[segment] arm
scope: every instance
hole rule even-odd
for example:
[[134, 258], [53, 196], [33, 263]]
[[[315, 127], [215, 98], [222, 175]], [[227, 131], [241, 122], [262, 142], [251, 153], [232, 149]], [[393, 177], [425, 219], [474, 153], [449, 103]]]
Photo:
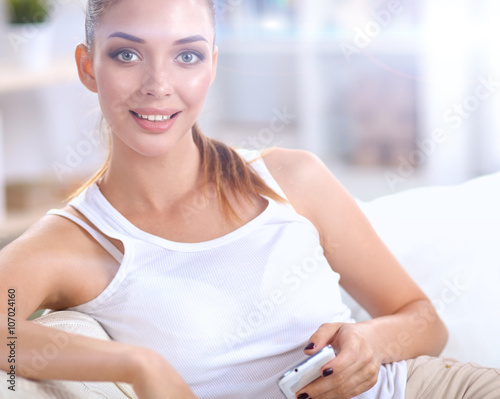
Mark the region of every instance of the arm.
[[353, 199], [321, 162], [314, 158], [309, 161], [315, 172], [310, 174], [316, 178], [309, 182], [310, 188], [308, 202], [312, 204], [307, 212], [319, 231], [325, 254], [330, 264], [341, 276], [341, 284], [358, 303], [365, 308], [374, 319], [360, 324], [364, 327], [364, 331], [376, 345], [376, 355], [382, 363], [387, 363], [415, 357], [419, 355], [438, 355], [445, 345], [447, 338], [446, 329], [429, 300], [407, 273], [377, 235], [367, 219]]
[[[8, 371], [13, 364], [17, 376], [38, 380], [47, 379], [87, 381], [105, 381], [124, 382], [132, 385], [138, 397], [142, 399], [169, 398], [179, 397], [184, 398], [196, 398], [179, 374], [159, 355], [155, 352], [144, 348], [111, 341], [106, 341], [69, 333], [43, 326], [37, 325], [26, 320], [17, 319], [16, 324], [17, 344], [15, 350], [15, 364], [8, 363], [9, 348], [3, 344], [0, 353], [0, 369]], [[0, 330], [7, 333], [7, 317], [6, 313], [0, 313]], [[43, 350], [49, 347], [51, 352]], [[52, 348], [57, 348], [55, 354]], [[47, 357], [44, 353], [51, 353]]]
[[322, 325], [309, 341], [316, 345], [314, 349], [305, 352], [310, 355], [331, 342], [339, 354], [326, 368], [331, 368], [335, 371], [331, 379], [323, 379], [319, 392], [317, 385], [302, 391], [314, 396], [327, 386], [332, 390], [342, 385], [339, 391], [351, 393], [341, 397], [351, 397], [368, 389], [375, 383], [381, 364], [412, 358], [423, 354], [438, 355], [447, 341], [447, 332], [430, 301], [406, 272], [377, 235], [354, 200], [318, 158], [304, 151], [276, 150], [265, 155], [266, 163], [297, 212], [309, 219], [318, 229], [325, 254], [332, 268], [341, 275], [341, 284], [354, 299], [369, 312], [373, 319], [362, 323], [351, 324], [333, 323]]
[[[40, 308], [63, 309], [77, 304], [87, 294], [83, 276], [88, 276], [88, 265], [105, 261], [106, 252], [84, 237], [78, 227], [57, 217], [46, 216], [18, 239], [0, 251], [0, 299], [0, 329], [4, 338], [0, 347], [0, 368], [7, 371], [14, 365], [17, 376], [35, 379], [50, 379], [92, 381], [109, 381], [131, 383], [139, 398], [176, 397], [195, 398], [193, 394], [177, 372], [157, 353], [148, 349], [111, 341], [105, 341], [69, 333], [36, 324], [26, 320], [29, 315]], [[16, 295], [15, 300], [15, 363], [9, 363], [8, 330], [8, 307], [8, 292], [9, 288], [15, 288]], [[82, 259], [84, 263], [78, 265], [78, 259]], [[80, 274], [87, 267], [87, 274]]]

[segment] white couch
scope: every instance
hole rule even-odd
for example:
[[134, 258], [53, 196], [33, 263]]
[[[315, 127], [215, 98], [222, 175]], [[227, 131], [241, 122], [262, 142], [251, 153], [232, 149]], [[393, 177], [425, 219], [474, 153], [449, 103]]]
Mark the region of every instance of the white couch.
[[[418, 188], [379, 198], [370, 202], [358, 202], [379, 235], [409, 273], [417, 282], [432, 301], [449, 329], [449, 341], [442, 355], [491, 367], [500, 367], [500, 346], [499, 342], [500, 314], [498, 306], [500, 302], [500, 172], [470, 180], [462, 185]], [[361, 320], [367, 317], [366, 313], [351, 300], [347, 299], [353, 307], [356, 319]]]
[[[414, 279], [418, 282], [435, 305], [450, 330], [450, 338], [443, 355], [494, 367], [500, 367], [500, 346], [498, 342], [500, 319], [497, 308], [500, 298], [500, 173], [477, 178], [458, 186], [419, 188], [383, 197], [370, 202], [357, 201], [378, 233]], [[47, 381], [40, 383], [18, 378], [18, 398], [65, 398], [135, 398], [130, 386], [124, 384]], [[75, 312], [56, 312], [42, 317], [34, 321], [67, 331], [108, 339], [107, 335], [94, 320]], [[368, 315], [346, 294], [346, 301], [352, 307], [354, 316], [358, 320], [366, 319]], [[7, 397], [5, 389], [0, 391], [0, 398]]]

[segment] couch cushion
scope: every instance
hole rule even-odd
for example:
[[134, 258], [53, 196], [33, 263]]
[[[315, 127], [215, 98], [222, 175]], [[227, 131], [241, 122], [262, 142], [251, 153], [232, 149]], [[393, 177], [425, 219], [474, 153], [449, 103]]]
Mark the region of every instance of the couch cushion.
[[[474, 179], [460, 185], [427, 187], [409, 190], [379, 198], [370, 202], [357, 201], [379, 235], [409, 273], [415, 279], [435, 305], [450, 332], [450, 338], [443, 354], [464, 361], [473, 361], [489, 367], [500, 367], [500, 348], [497, 344], [500, 321], [497, 309], [500, 299], [500, 172]], [[349, 298], [345, 300], [354, 307], [354, 317], [360, 320], [369, 316]]]

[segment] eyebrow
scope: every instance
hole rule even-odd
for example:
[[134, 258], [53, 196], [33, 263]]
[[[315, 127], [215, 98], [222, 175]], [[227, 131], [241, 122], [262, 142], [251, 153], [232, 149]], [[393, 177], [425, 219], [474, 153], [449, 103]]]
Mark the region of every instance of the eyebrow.
[[145, 43], [145, 40], [142, 39], [132, 35], [122, 32], [116, 32], [109, 35], [108, 39], [114, 37], [121, 38], [131, 41], [139, 43]]
[[191, 43], [199, 41], [204, 41], [208, 43], [208, 40], [204, 37], [200, 35], [195, 35], [180, 39], [174, 42], [174, 45], [179, 45]]
[[[117, 32], [110, 34], [108, 38], [118, 37], [116, 38], [121, 38], [138, 43], [142, 43], [141, 44], [145, 43], [145, 40], [135, 36], [122, 32]], [[173, 45], [181, 45], [195, 42], [200, 41], [204, 41], [208, 43], [208, 40], [204, 37], [200, 35], [194, 35], [182, 39], [176, 40]]]

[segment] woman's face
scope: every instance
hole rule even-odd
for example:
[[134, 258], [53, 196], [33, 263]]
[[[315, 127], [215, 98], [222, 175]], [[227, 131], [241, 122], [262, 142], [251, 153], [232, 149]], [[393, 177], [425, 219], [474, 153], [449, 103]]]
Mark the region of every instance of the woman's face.
[[92, 73], [103, 114], [114, 134], [114, 146], [124, 144], [129, 148], [145, 156], [153, 157], [166, 153], [180, 142], [191, 140], [191, 127], [196, 121], [201, 110], [208, 90], [215, 76], [217, 54], [213, 47], [214, 33], [210, 12], [204, 0], [118, 0], [106, 11], [97, 28], [92, 56]]

